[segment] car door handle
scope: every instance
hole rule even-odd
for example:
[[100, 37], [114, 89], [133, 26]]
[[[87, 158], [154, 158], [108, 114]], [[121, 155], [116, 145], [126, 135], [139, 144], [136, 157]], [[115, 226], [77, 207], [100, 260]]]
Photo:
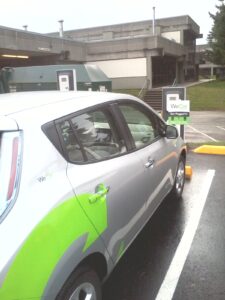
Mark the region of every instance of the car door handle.
[[103, 198], [102, 197], [106, 196], [107, 192], [108, 193], [110, 189], [109, 185], [107, 188], [104, 184], [99, 184], [96, 188], [96, 193], [92, 194], [89, 198], [89, 203], [91, 204], [95, 203], [99, 200]]
[[145, 163], [145, 167], [148, 168], [152, 167], [154, 164], [155, 160], [150, 158], [149, 158], [147, 162]]

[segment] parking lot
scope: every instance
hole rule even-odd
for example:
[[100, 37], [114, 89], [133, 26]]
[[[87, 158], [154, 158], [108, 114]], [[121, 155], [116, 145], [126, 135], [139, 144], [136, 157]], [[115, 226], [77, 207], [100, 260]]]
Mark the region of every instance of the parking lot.
[[220, 141], [225, 142], [225, 112], [215, 111], [217, 112], [209, 112], [205, 111], [207, 112], [191, 112], [191, 123], [185, 127], [185, 138], [186, 142], [195, 142], [199, 143], [204, 142], [218, 142]]
[[194, 171], [192, 179], [186, 182], [182, 201], [176, 202], [168, 196], [140, 235], [124, 256], [118, 266], [104, 286], [103, 300], [148, 300], [155, 299], [160, 300], [179, 299], [211, 299], [220, 300], [225, 299], [225, 288], [224, 284], [225, 270], [225, 199], [224, 176], [225, 160], [223, 156], [213, 156], [189, 153], [188, 160]]
[[[167, 197], [142, 232], [128, 250], [113, 273], [104, 285], [103, 300], [168, 300], [172, 299], [177, 300], [213, 299], [218, 300], [225, 299], [225, 287], [224, 283], [225, 271], [225, 195], [224, 178], [225, 156], [198, 154], [189, 151], [187, 163], [192, 166], [193, 172], [192, 180], [186, 182], [182, 201], [177, 202]], [[225, 120], [224, 113], [204, 113], [200, 114], [194, 113], [192, 117], [192, 123], [186, 129], [186, 141], [190, 142], [214, 141], [225, 141]]]

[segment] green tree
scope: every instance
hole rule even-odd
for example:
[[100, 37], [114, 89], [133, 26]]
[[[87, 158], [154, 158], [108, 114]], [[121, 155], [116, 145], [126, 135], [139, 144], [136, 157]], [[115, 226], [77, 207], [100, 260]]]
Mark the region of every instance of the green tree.
[[211, 30], [208, 36], [208, 43], [211, 49], [207, 54], [209, 60], [214, 63], [217, 64], [221, 65], [225, 65], [225, 5], [224, 0], [219, 0], [219, 5], [216, 5], [217, 11], [215, 14], [209, 13], [210, 16], [213, 20], [213, 25]]

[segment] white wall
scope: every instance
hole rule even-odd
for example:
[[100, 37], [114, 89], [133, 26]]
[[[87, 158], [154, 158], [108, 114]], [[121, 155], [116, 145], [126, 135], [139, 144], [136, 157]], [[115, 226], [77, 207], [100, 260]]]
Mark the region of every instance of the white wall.
[[134, 77], [142, 77], [147, 75], [146, 66], [146, 58], [138, 58], [136, 59], [125, 59], [121, 60], [101, 61], [95, 61], [87, 63], [89, 64], [94, 64], [100, 67], [101, 70], [110, 78], [120, 78], [127, 77], [125, 78]]
[[178, 43], [181, 43], [181, 35], [180, 31], [175, 31], [171, 32], [165, 32], [161, 34], [161, 36], [170, 40], [174, 41]]

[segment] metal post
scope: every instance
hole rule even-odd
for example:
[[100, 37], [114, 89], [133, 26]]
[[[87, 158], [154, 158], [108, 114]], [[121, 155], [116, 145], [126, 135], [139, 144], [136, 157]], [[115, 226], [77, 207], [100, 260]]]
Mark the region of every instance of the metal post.
[[152, 56], [150, 51], [149, 50], [146, 54], [146, 62], [147, 78], [147, 88], [148, 90], [152, 89], [153, 85], [153, 79], [152, 81], [153, 77], [152, 64]]
[[58, 22], [60, 23], [59, 34], [59, 35], [62, 39], [63, 35], [63, 24], [64, 20], [59, 20]]
[[154, 37], [155, 34], [155, 7], [153, 7], [153, 14], [152, 27], [152, 31]]

